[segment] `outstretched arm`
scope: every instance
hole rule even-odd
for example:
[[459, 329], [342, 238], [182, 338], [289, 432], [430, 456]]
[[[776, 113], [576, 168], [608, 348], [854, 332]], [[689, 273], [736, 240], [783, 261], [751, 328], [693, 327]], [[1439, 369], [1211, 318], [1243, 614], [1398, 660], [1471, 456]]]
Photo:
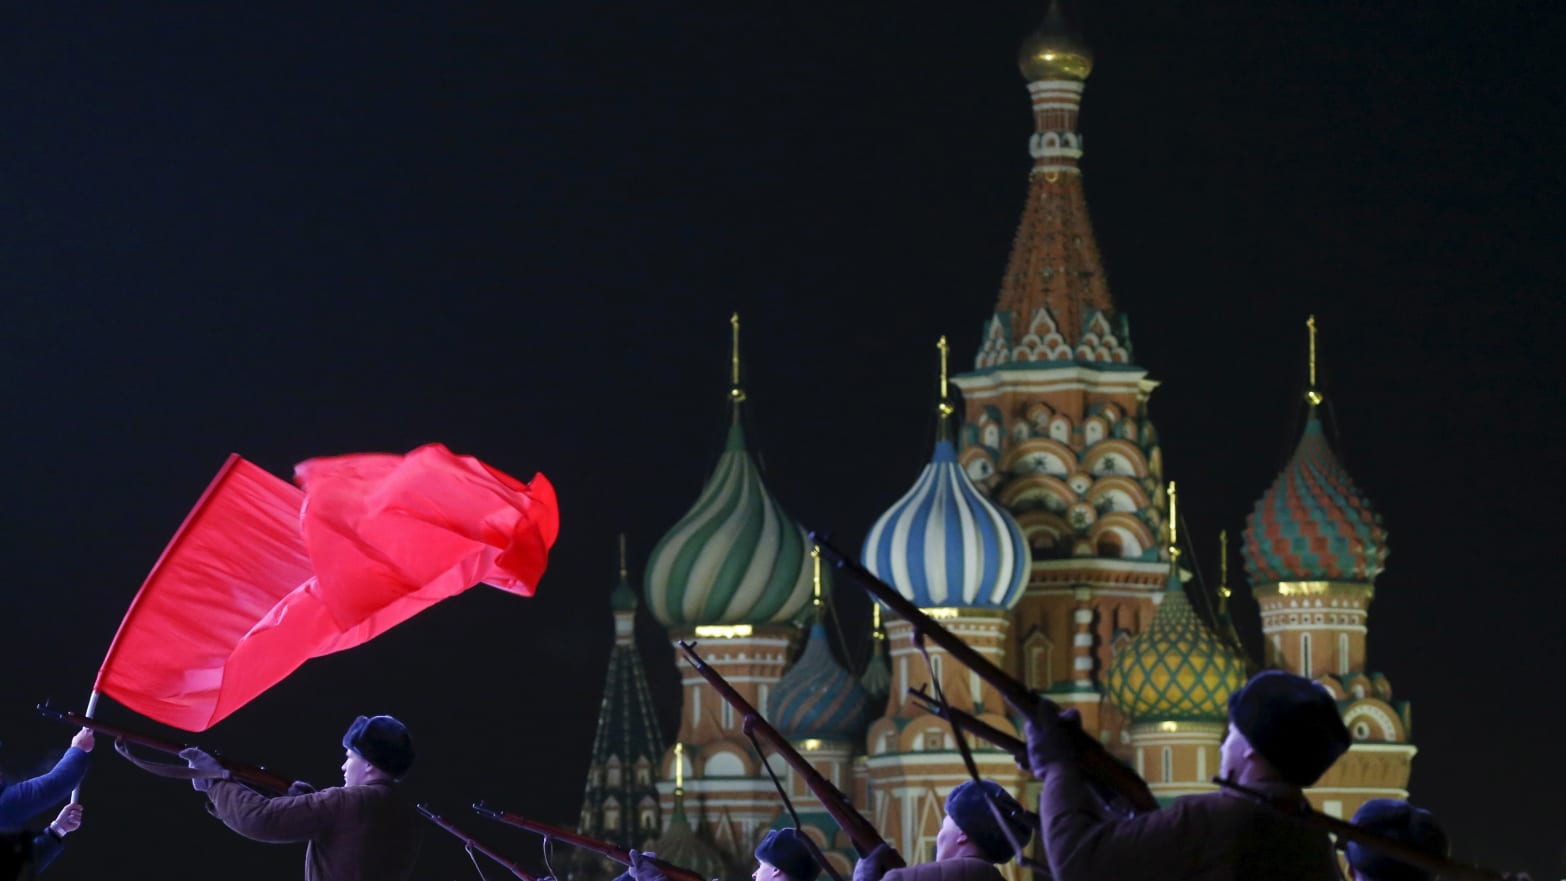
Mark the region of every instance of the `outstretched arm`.
[[0, 793], [0, 826], [17, 827], [24, 825], [30, 818], [54, 804], [65, 800], [84, 777], [88, 764], [88, 753], [93, 748], [94, 740], [91, 731], [84, 729], [72, 738], [71, 746], [53, 768], [45, 774], [7, 786]]

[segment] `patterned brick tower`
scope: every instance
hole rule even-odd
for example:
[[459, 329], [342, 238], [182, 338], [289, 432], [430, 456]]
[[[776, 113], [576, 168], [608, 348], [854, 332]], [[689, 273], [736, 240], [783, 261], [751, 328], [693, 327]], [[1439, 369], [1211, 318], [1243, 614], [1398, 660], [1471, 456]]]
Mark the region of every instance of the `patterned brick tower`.
[[1317, 411], [1324, 399], [1315, 382], [1315, 317], [1307, 322], [1310, 342], [1308, 412], [1302, 439], [1282, 472], [1257, 503], [1246, 524], [1244, 560], [1261, 612], [1268, 664], [1315, 679], [1334, 693], [1355, 744], [1308, 793], [1319, 810], [1347, 818], [1365, 801], [1377, 797], [1405, 798], [1415, 748], [1410, 742], [1408, 702], [1394, 702], [1387, 677], [1365, 671], [1368, 607], [1387, 554], [1386, 533], [1380, 518], [1328, 446]]
[[[702, 658], [754, 706], [762, 709], [782, 676], [799, 629], [795, 623], [813, 596], [808, 537], [768, 492], [745, 445], [739, 410], [746, 397], [740, 382], [738, 315], [731, 318], [732, 341], [730, 401], [732, 419], [724, 452], [695, 503], [655, 547], [646, 569], [646, 596], [650, 611], [668, 630], [672, 641], [697, 640]], [[742, 878], [753, 868], [752, 849], [778, 812], [777, 792], [740, 728], [742, 720], [676, 652], [682, 683], [682, 708], [677, 739], [683, 744], [684, 808], [695, 834], [706, 837], [726, 858], [724, 878]], [[672, 817], [676, 757], [672, 751], [664, 757], [659, 787], [663, 810]]]
[[1134, 767], [1161, 801], [1215, 788], [1210, 780], [1219, 770], [1219, 747], [1226, 730], [1228, 697], [1245, 682], [1245, 660], [1201, 620], [1188, 600], [1180, 577], [1175, 485], [1171, 481], [1168, 492], [1170, 510], [1168, 583], [1157, 611], [1147, 629], [1122, 646], [1107, 671], [1107, 690], [1112, 702], [1131, 720], [1130, 739]]
[[[639, 603], [629, 583], [624, 535], [620, 537], [619, 581], [609, 596], [614, 619], [614, 637], [578, 828], [582, 834], [627, 848], [640, 848], [662, 831], [663, 824], [655, 778], [665, 747], [640, 656], [635, 643], [635, 618]], [[617, 875], [604, 860], [581, 850], [582, 858], [573, 860], [571, 877], [580, 881], [601, 881]]]
[[992, 319], [987, 322], [974, 371], [955, 377], [967, 404], [958, 460], [968, 475], [1016, 518], [1031, 548], [1032, 572], [1014, 614], [1004, 653], [1012, 670], [1032, 686], [1081, 711], [1085, 728], [1125, 755], [1129, 740], [1121, 713], [1100, 701], [1104, 676], [1116, 644], [1146, 628], [1168, 575], [1159, 548], [1164, 519], [1161, 452], [1145, 406], [1155, 383], [1133, 362], [1126, 319], [1114, 308], [1089, 219], [1078, 161], [1084, 149], [1076, 122], [1084, 85], [1091, 69], [1091, 53], [1068, 28], [1057, 0], [1042, 25], [1022, 46], [1019, 62], [1031, 95], [1036, 128], [1029, 145], [1033, 160], [1026, 201]]
[[[985, 497], [959, 467], [951, 433], [952, 408], [946, 396], [946, 341], [942, 337], [940, 427], [932, 459], [912, 488], [874, 523], [861, 554], [864, 565], [994, 663], [1003, 663], [1009, 614], [1025, 583], [1029, 559], [1019, 526], [1005, 510]], [[973, 714], [1002, 730], [1017, 731], [999, 694], [939, 648], [930, 646], [928, 664], [912, 641], [912, 628], [900, 619], [887, 621], [892, 686], [881, 718], [872, 723], [866, 739], [868, 784], [865, 814], [910, 863], [932, 860], [946, 793], [969, 777], [948, 723], [924, 710], [907, 696], [908, 689], [938, 683], [950, 705]], [[1009, 754], [973, 741], [973, 754], [980, 775], [999, 782], [1021, 798], [1027, 778]], [[1013, 881], [1020, 876], [1015, 863], [1000, 868]]]

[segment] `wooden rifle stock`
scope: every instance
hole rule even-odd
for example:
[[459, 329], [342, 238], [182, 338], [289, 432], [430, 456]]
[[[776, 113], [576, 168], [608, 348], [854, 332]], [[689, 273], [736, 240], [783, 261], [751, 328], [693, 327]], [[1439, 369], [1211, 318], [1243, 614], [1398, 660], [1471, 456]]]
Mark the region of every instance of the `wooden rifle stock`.
[[537, 881], [536, 877], [522, 868], [515, 862], [499, 854], [453, 824], [434, 812], [422, 803], [416, 806], [418, 811], [433, 823], [464, 842], [466, 846], [483, 854], [509, 870], [521, 881]]
[[[133, 744], [155, 751], [176, 756], [190, 745], [115, 726], [90, 717], [41, 704], [36, 707], [41, 715], [73, 726], [92, 730], [95, 734], [111, 738], [120, 744]], [[243, 783], [263, 793], [284, 794], [290, 789], [293, 781], [265, 770], [262, 766], [234, 761], [218, 754], [208, 752], [230, 773], [230, 779]], [[141, 762], [121, 748], [120, 753], [143, 769], [155, 774], [161, 773], [156, 768], [164, 767], [177, 768], [178, 766]]]
[[1509, 881], [1513, 876], [1459, 862], [1450, 858], [1422, 851], [1399, 840], [1366, 830], [1352, 823], [1318, 812], [1307, 804], [1278, 798], [1234, 782], [1214, 776], [1212, 782], [1223, 788], [1232, 790], [1249, 798], [1261, 805], [1300, 823], [1336, 836], [1336, 846], [1341, 849], [1349, 842], [1361, 845], [1398, 860], [1436, 874], [1443, 881]]
[[[476, 813], [494, 820], [541, 835], [547, 839], [551, 839], [598, 854], [608, 859], [626, 866], [631, 866], [629, 851], [607, 842], [582, 835], [568, 829], [489, 807], [482, 802], [472, 804], [472, 808]], [[708, 881], [692, 870], [672, 864], [655, 857], [648, 857], [650, 861], [659, 868], [670, 881]]]
[[[839, 550], [820, 534], [811, 532], [811, 540], [842, 569], [848, 572], [873, 597], [910, 624], [918, 637], [930, 640], [996, 690], [1018, 712], [1031, 719], [1041, 705], [1041, 698], [932, 618], [874, 574]], [[1079, 766], [1100, 792], [1114, 792], [1131, 813], [1146, 813], [1160, 806], [1143, 779], [1113, 756], [1095, 739], [1076, 726], [1068, 726]]]
[[[883, 837], [852, 805], [846, 796], [824, 777], [719, 674], [704, 662], [690, 642], [680, 641], [679, 645], [695, 669], [742, 717], [743, 732], [755, 736], [785, 760], [844, 832], [860, 856], [866, 856], [878, 846], [886, 843]], [[885, 869], [898, 868], [906, 865], [899, 854], [892, 850], [881, 861]]]

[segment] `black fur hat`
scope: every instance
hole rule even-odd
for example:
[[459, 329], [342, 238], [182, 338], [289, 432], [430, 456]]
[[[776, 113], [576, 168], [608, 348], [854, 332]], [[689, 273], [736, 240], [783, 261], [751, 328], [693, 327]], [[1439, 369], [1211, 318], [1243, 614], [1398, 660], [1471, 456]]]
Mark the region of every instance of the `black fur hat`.
[[794, 881], [815, 881], [822, 869], [807, 844], [803, 840], [804, 834], [793, 828], [770, 830], [753, 851], [755, 858], [776, 867]]
[[[1383, 835], [1430, 854], [1444, 857], [1449, 854], [1449, 843], [1444, 832], [1428, 811], [1394, 799], [1372, 799], [1364, 804], [1353, 817], [1353, 822], [1367, 831]], [[1401, 861], [1373, 849], [1349, 842], [1346, 847], [1346, 857], [1349, 864], [1369, 881], [1428, 881], [1434, 877], [1433, 873]]]
[[357, 717], [343, 737], [342, 744], [344, 748], [356, 751], [369, 763], [396, 778], [402, 777], [410, 769], [415, 757], [411, 736], [406, 726], [394, 717], [386, 715], [367, 717], [362, 715]]
[[1324, 687], [1303, 677], [1277, 670], [1260, 672], [1231, 696], [1229, 702], [1230, 721], [1253, 747], [1291, 783], [1303, 787], [1314, 784], [1350, 746], [1351, 738], [1340, 717], [1336, 702]]
[[999, 864], [1008, 861], [1015, 853], [1010, 840], [997, 822], [985, 792], [994, 797], [1001, 814], [1016, 840], [1025, 845], [1031, 834], [1031, 825], [1027, 814], [1019, 803], [1001, 785], [989, 780], [977, 781], [969, 780], [954, 788], [945, 800], [945, 810], [959, 829], [976, 845], [990, 862]]

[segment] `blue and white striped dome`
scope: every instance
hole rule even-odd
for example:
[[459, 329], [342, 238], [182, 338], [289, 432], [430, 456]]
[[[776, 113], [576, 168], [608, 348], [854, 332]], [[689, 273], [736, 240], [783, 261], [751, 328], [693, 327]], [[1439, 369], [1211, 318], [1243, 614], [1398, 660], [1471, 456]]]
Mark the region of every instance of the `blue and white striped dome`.
[[1007, 610], [1015, 605], [1026, 583], [1031, 563], [1031, 552], [1018, 525], [1006, 511], [987, 499], [960, 468], [952, 442], [944, 438], [936, 443], [934, 455], [915, 485], [873, 525], [862, 552], [862, 564], [921, 608], [954, 607]]

